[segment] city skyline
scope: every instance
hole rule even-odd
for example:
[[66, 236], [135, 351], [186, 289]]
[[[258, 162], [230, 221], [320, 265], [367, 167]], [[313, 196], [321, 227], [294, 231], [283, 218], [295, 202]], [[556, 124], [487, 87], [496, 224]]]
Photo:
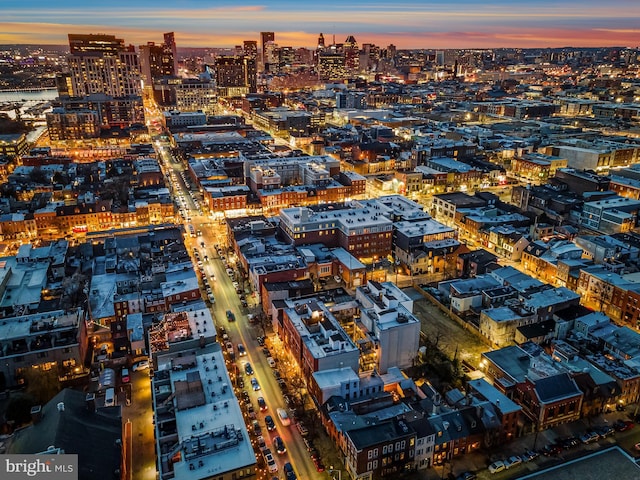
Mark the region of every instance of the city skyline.
[[179, 8], [174, 8], [175, 2], [140, 0], [134, 1], [113, 0], [107, 8], [86, 9], [85, 3], [78, 0], [61, 0], [52, 9], [47, 1], [35, 0], [27, 6], [15, 0], [7, 0], [1, 10], [3, 19], [0, 23], [0, 44], [66, 44], [68, 33], [108, 33], [123, 37], [126, 43], [145, 44], [149, 41], [161, 41], [163, 31], [175, 31], [178, 45], [182, 47], [231, 47], [259, 37], [259, 31], [275, 31], [277, 44], [298, 47], [314, 47], [321, 31], [329, 44], [335, 34], [336, 43], [343, 42], [347, 35], [354, 35], [359, 43], [372, 43], [382, 46], [393, 44], [400, 48], [524, 48], [572, 46], [576, 47], [617, 46], [637, 47], [640, 43], [640, 4], [629, 0], [613, 0], [605, 4], [592, 0], [568, 0], [560, 3], [550, 0], [541, 0], [515, 5], [505, 0], [464, 0], [451, 6], [441, 2], [408, 0], [398, 4], [375, 0], [344, 2], [330, 0], [318, 6], [289, 0], [260, 4], [256, 2], [222, 0], [214, 6], [204, 0], [189, 0], [178, 3]]

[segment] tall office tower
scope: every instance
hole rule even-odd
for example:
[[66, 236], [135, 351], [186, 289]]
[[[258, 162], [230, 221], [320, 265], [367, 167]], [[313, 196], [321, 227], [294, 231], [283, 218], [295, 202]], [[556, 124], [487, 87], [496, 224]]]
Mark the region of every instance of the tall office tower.
[[175, 36], [174, 32], [164, 33], [164, 45], [170, 53], [172, 57], [173, 61], [173, 75], [177, 74], [179, 70], [178, 65], [177, 46], [175, 40]]
[[243, 43], [243, 53], [246, 57], [250, 58], [257, 59], [257, 41], [253, 40], [245, 40]]
[[153, 80], [167, 76], [175, 76], [176, 74], [173, 50], [172, 46], [165, 43], [157, 45], [153, 42], [148, 42], [147, 45], [139, 46], [140, 65], [141, 75], [145, 86], [152, 86]]
[[[224, 97], [237, 96], [249, 93], [250, 86], [247, 74], [247, 59], [242, 56], [220, 56], [215, 59], [215, 77], [219, 95]], [[255, 87], [255, 79], [254, 81], [254, 89]]]
[[79, 54], [102, 53], [107, 53], [116, 54], [125, 49], [124, 40], [117, 38], [113, 35], [99, 34], [68, 34], [70, 48], [70, 52], [72, 55]]
[[243, 50], [245, 66], [246, 83], [249, 87], [249, 93], [257, 93], [257, 56], [258, 52], [257, 47], [257, 42], [254, 40], [245, 40], [243, 43]]
[[345, 58], [343, 54], [335, 51], [332, 49], [329, 50], [318, 55], [318, 75], [320, 80], [325, 81], [341, 80], [347, 78], [348, 74], [345, 67]]
[[123, 41], [110, 35], [76, 35], [70, 34], [69, 38], [71, 51], [76, 53], [69, 54], [68, 61], [71, 78], [70, 92], [71, 96], [77, 97], [100, 93], [115, 97], [134, 96], [141, 94], [141, 82], [138, 56], [132, 45], [125, 47]]
[[324, 33], [320, 33], [318, 39], [317, 51], [324, 51], [326, 47], [325, 46], [325, 40], [323, 34]]
[[278, 58], [278, 72], [281, 73], [287, 72], [291, 70], [291, 68], [295, 62], [295, 51], [293, 47], [287, 47], [283, 46], [277, 50]]
[[349, 35], [346, 40], [342, 47], [345, 58], [345, 67], [347, 71], [351, 73], [355, 73], [359, 68], [359, 47], [353, 35]]
[[268, 42], [275, 42], [275, 32], [260, 32], [261, 42], [261, 55], [262, 67], [265, 71], [265, 66], [268, 62], [266, 60], [266, 46]]

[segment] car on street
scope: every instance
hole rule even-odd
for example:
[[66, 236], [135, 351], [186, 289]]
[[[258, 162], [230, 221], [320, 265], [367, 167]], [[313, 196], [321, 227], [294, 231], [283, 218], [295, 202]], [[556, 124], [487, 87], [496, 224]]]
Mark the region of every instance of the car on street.
[[250, 363], [246, 362], [244, 365], [244, 370], [247, 375], [252, 375], [254, 372], [252, 367]]
[[308, 430], [304, 424], [300, 422], [299, 421], [296, 425], [301, 435], [304, 437], [308, 435]]
[[262, 432], [260, 424], [259, 424], [258, 420], [253, 420], [252, 423], [252, 427], [254, 435], [259, 436], [260, 436]]
[[148, 360], [141, 360], [133, 365], [132, 368], [133, 371], [139, 371], [143, 370], [148, 369], [150, 365]]
[[493, 474], [506, 470], [506, 467], [503, 461], [497, 461], [490, 464], [488, 468], [489, 472]]
[[241, 394], [244, 402], [246, 404], [250, 404], [251, 402], [250, 396], [249, 395], [247, 391], [243, 390]]
[[234, 348], [232, 343], [229, 341], [228, 340], [225, 344], [225, 348], [227, 352], [230, 356], [234, 356], [235, 354]]
[[267, 430], [272, 431], [276, 429], [276, 427], [275, 423], [270, 415], [267, 415], [265, 418], [265, 423], [267, 427]]
[[270, 450], [268, 448], [263, 450], [263, 454], [268, 467], [269, 471], [273, 473], [278, 471], [278, 467], [272, 454]]
[[292, 423], [285, 409], [281, 408], [278, 408], [277, 411], [278, 416], [283, 426], [288, 426]]
[[280, 437], [275, 437], [273, 440], [273, 448], [275, 448], [278, 455], [282, 455], [286, 453], [287, 453], [287, 447], [284, 446], [284, 443]]
[[539, 455], [536, 451], [530, 450], [529, 450], [524, 453], [521, 457], [523, 461], [528, 462], [533, 460], [539, 457]]
[[260, 385], [259, 385], [258, 381], [255, 377], [251, 379], [251, 384], [254, 391], [257, 391], [261, 389]]
[[229, 322], [233, 322], [235, 321], [235, 317], [234, 313], [230, 310], [227, 310], [226, 313], [227, 318]]
[[632, 421], [626, 420], [628, 421], [618, 420], [614, 425], [615, 430], [621, 432], [633, 429], [635, 425]]
[[286, 480], [296, 480], [296, 475], [292, 466], [290, 462], [286, 462], [283, 467], [284, 473], [285, 471]]
[[477, 475], [475, 473], [467, 471], [460, 474], [456, 477], [456, 480], [475, 480], [477, 479]]
[[506, 470], [517, 466], [521, 464], [522, 464], [522, 459], [518, 456], [511, 456], [504, 462]]
[[303, 437], [303, 442], [308, 452], [314, 449], [315, 448], [313, 443], [312, 440], [308, 439], [307, 437]]
[[257, 401], [260, 409], [262, 411], [266, 411], [268, 408], [266, 403], [263, 397], [258, 397]]
[[580, 441], [585, 444], [593, 443], [598, 441], [600, 437], [599, 434], [593, 431], [589, 431], [591, 432], [587, 432], [580, 437]]
[[549, 456], [556, 455], [560, 454], [563, 450], [564, 449], [562, 445], [558, 443], [547, 444], [542, 450], [542, 452], [545, 456]]
[[240, 343], [237, 345], [238, 355], [241, 356], [246, 356], [247, 354], [247, 352], [245, 348], [242, 343]]
[[264, 341], [264, 337], [260, 336], [258, 338], [257, 336], [257, 341], [259, 345], [260, 346], [264, 346], [265, 342]]

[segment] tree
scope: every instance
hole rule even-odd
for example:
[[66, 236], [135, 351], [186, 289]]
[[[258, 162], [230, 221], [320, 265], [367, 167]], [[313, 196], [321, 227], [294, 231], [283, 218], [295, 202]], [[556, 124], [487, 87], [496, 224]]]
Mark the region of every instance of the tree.
[[15, 422], [16, 425], [22, 425], [30, 422], [31, 418], [31, 408], [37, 404], [31, 396], [23, 393], [19, 393], [12, 396], [7, 406], [5, 414], [5, 420]]
[[32, 398], [39, 404], [44, 404], [52, 398], [61, 390], [58, 375], [57, 369], [44, 370], [39, 368], [26, 368], [23, 373], [23, 377], [27, 385], [26, 392]]

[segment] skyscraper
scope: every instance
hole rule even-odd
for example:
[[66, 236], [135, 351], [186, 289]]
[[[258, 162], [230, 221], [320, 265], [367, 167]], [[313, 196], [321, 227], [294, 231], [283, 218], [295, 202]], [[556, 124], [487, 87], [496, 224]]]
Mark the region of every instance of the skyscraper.
[[[235, 96], [249, 93], [250, 89], [250, 80], [247, 75], [247, 64], [249, 59], [253, 64], [256, 62], [243, 56], [220, 56], [215, 59], [215, 77], [218, 90], [220, 96]], [[256, 80], [254, 75], [253, 80], [253, 88], [255, 89]]]
[[359, 68], [359, 47], [353, 35], [349, 35], [343, 45], [343, 51], [345, 58], [345, 67], [348, 72], [352, 73], [356, 72]]
[[125, 49], [124, 40], [117, 38], [113, 35], [99, 34], [68, 34], [70, 49], [71, 55], [98, 53], [103, 54], [107, 54], [107, 53], [115, 55]]
[[248, 40], [243, 42], [243, 48], [245, 65], [246, 83], [249, 87], [249, 92], [253, 93], [257, 92], [257, 42], [252, 40]]
[[175, 37], [174, 32], [169, 32], [164, 34], [164, 45], [170, 52], [172, 56], [173, 60], [173, 68], [174, 76], [178, 71], [178, 65], [177, 46], [175, 41]]
[[265, 66], [268, 62], [265, 60], [267, 59], [266, 54], [266, 46], [268, 42], [275, 42], [275, 32], [260, 32], [261, 42], [261, 53], [262, 67], [265, 71]]
[[257, 59], [257, 42], [254, 40], [245, 40], [243, 43], [243, 52], [245, 56], [250, 58]]
[[157, 45], [153, 42], [149, 42], [145, 45], [139, 46], [141, 75], [145, 86], [151, 86], [153, 80], [159, 78], [167, 76], [175, 76], [177, 72], [174, 53], [175, 49], [175, 41], [172, 33], [164, 34], [165, 43]]
[[140, 72], [138, 57], [132, 44], [125, 48], [123, 40], [111, 35], [79, 35], [69, 34], [69, 38], [71, 53], [68, 58], [70, 74], [70, 85], [69, 92], [71, 96], [78, 97], [99, 93], [115, 97], [133, 96], [140, 95], [141, 91]]

